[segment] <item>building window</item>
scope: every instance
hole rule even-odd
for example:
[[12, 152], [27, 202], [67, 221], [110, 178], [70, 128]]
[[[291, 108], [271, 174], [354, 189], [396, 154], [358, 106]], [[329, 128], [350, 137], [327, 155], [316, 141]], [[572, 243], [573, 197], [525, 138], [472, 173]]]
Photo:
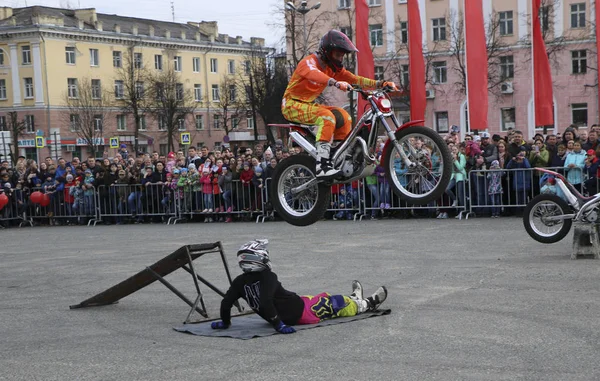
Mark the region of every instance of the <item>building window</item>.
[[155, 55], [154, 58], [155, 65], [155, 69], [161, 71], [163, 70], [163, 66], [162, 55]]
[[0, 100], [6, 100], [7, 98], [6, 80], [4, 79], [0, 79]]
[[216, 102], [220, 100], [219, 91], [219, 85], [212, 85], [212, 98], [213, 102]]
[[77, 98], [78, 96], [78, 86], [77, 79], [75, 78], [69, 78], [67, 79], [68, 83], [68, 97], [71, 98]]
[[72, 65], [76, 64], [76, 60], [75, 47], [66, 47], [65, 49], [66, 59], [66, 63], [68, 64], [72, 64]]
[[375, 66], [374, 69], [374, 79], [377, 80], [383, 80], [384, 76], [384, 67], [382, 66]]
[[145, 131], [147, 130], [147, 126], [146, 119], [145, 115], [141, 115], [139, 119], [139, 131]]
[[167, 153], [169, 150], [168, 144], [159, 144], [159, 154], [162, 155], [167, 155]]
[[220, 117], [219, 115], [214, 115], [213, 118], [213, 128], [215, 129], [219, 129], [221, 128]]
[[228, 74], [235, 74], [235, 61], [233, 60], [228, 60]]
[[94, 115], [94, 131], [97, 132], [102, 132], [103, 128], [103, 119], [102, 115]]
[[373, 25], [369, 25], [370, 39], [371, 46], [376, 47], [383, 46], [383, 31], [382, 24], [377, 24]]
[[445, 18], [435, 18], [437, 19], [432, 19], [433, 33], [433, 41], [445, 41], [446, 39], [446, 23]]
[[235, 117], [234, 116], [231, 120], [231, 128], [234, 129], [238, 128], [239, 126], [239, 118]]
[[247, 117], [246, 122], [248, 130], [249, 129], [253, 129], [254, 127], [254, 118], [252, 117]]
[[449, 129], [448, 128], [448, 114], [447, 110], [442, 112], [437, 112], [435, 113], [435, 117], [436, 129], [438, 133], [448, 133]]
[[511, 56], [506, 56], [500, 57], [500, 67], [501, 77], [504, 81], [506, 79], [510, 79], [514, 78], [514, 58], [511, 54]]
[[174, 70], [177, 72], [181, 72], [182, 70], [182, 57], [180, 56], [175, 56], [174, 59]]
[[157, 123], [158, 121], [158, 130], [161, 131], [165, 131], [167, 128], [166, 118], [162, 115], [161, 114], [158, 118]]
[[99, 53], [98, 49], [90, 49], [90, 65], [93, 66], [99, 66]]
[[33, 82], [32, 78], [24, 78], [25, 98], [26, 99], [30, 99], [34, 97], [34, 91]]
[[501, 36], [512, 35], [513, 33], [513, 11], [505, 11], [503, 12], [499, 12], [499, 32]]
[[76, 132], [80, 130], [80, 120], [79, 115], [75, 114], [70, 114], [69, 118], [70, 126], [70, 131], [72, 132]]
[[142, 53], [134, 53], [134, 68], [139, 69], [143, 68], [143, 57]]
[[587, 71], [587, 54], [586, 50], [577, 50], [571, 51], [572, 61], [572, 74], [585, 74]]
[[507, 131], [510, 129], [514, 129], [516, 124], [516, 108], [512, 107], [510, 108], [502, 108], [501, 111], [501, 125], [502, 131]]
[[202, 101], [202, 89], [201, 84], [194, 84], [194, 95], [195, 101], [199, 102]]
[[135, 86], [136, 97], [139, 99], [140, 99], [144, 98], [145, 94], [145, 87], [144, 82], [140, 81], [136, 81]]
[[5, 57], [4, 52], [0, 47], [0, 67], [5, 65]]
[[351, 40], [352, 40], [352, 28], [350, 27], [341, 27], [340, 30], [343, 33]]
[[434, 83], [441, 84], [446, 83], [447, 81], [447, 66], [446, 61], [439, 61], [437, 62], [433, 62], [432, 67], [433, 65], [434, 75]]
[[580, 127], [587, 126], [588, 124], [588, 107], [587, 103], [580, 103], [571, 105], [572, 115], [572, 123]]
[[117, 68], [121, 68], [122, 66], [122, 55], [121, 51], [113, 51], [113, 67]]
[[211, 73], [217, 73], [218, 69], [218, 62], [216, 58], [211, 58], [210, 61], [210, 69]]
[[401, 66], [401, 83], [404, 88], [407, 88], [409, 85], [409, 81], [410, 78], [409, 73], [409, 66], [408, 64], [404, 64], [402, 65]]
[[250, 60], [246, 60], [245, 62], [244, 60], [244, 71], [245, 75], [249, 75], [251, 74], [251, 70], [252, 66], [251, 67], [251, 62]]
[[195, 124], [196, 130], [204, 130], [204, 119], [203, 115], [196, 115], [195, 118]]
[[124, 85], [123, 81], [119, 80], [115, 80], [114, 87], [115, 98], [120, 99], [122, 99], [124, 96]]
[[98, 79], [92, 79], [91, 82], [91, 93], [92, 99], [100, 99], [101, 97], [101, 81]]
[[586, 20], [586, 3], [578, 3], [576, 4], [571, 4], [570, 7], [571, 24], [571, 28], [584, 28]]
[[380, 6], [381, 4], [381, 0], [368, 0], [368, 5], [371, 6]]
[[198, 57], [193, 57], [192, 61], [193, 65], [193, 72], [198, 73], [200, 72], [200, 58]]
[[23, 65], [27, 65], [31, 64], [31, 52], [29, 44], [24, 46], [22, 46], [22, 63]]
[[6, 121], [6, 117], [4, 116], [0, 116], [0, 131], [7, 131]]
[[184, 88], [182, 83], [177, 83], [176, 86], [175, 90], [176, 92], [176, 100], [181, 101], [183, 100], [184, 96]]
[[120, 114], [116, 116], [117, 127], [117, 131], [125, 131], [126, 129], [126, 116], [122, 114]]
[[177, 121], [178, 130], [181, 131], [185, 131], [186, 129], [185, 123], [185, 119], [183, 118], [178, 118]]
[[548, 5], [544, 6], [540, 6], [540, 22], [542, 30], [542, 33], [546, 33], [549, 29], [550, 25], [550, 17], [552, 9], [552, 5]]
[[34, 133], [35, 131], [35, 124], [34, 115], [28, 114], [29, 115], [25, 115], [25, 132], [28, 133]]
[[407, 44], [408, 42], [408, 22], [404, 21], [402, 22], [400, 22], [400, 26], [401, 40], [402, 43]]
[[237, 99], [237, 93], [236, 86], [234, 85], [229, 85], [229, 99], [231, 102], [235, 102]]
[[338, 0], [338, 9], [346, 9], [350, 8], [351, 4], [351, 0]]

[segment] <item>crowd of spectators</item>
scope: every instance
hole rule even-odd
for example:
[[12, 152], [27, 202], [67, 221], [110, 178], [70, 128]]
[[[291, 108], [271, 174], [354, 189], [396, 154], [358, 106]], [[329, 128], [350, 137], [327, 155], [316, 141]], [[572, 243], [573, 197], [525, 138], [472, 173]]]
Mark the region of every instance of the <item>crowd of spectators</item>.
[[[43, 213], [43, 223], [56, 224], [85, 223], [99, 207], [108, 217], [103, 222], [120, 224], [164, 221], [177, 212], [183, 212], [206, 222], [221, 221], [230, 222], [247, 214], [263, 210], [269, 199], [265, 187], [277, 163], [291, 155], [301, 153], [299, 148], [287, 149], [279, 140], [271, 144], [233, 150], [227, 148], [210, 151], [207, 147], [188, 147], [187, 154], [182, 150], [162, 156], [157, 153], [131, 155], [124, 143], [112, 158], [97, 159], [90, 157], [83, 161], [76, 157], [69, 162], [62, 158], [55, 160], [48, 156], [41, 163], [20, 156], [13, 168], [4, 160], [0, 167], [0, 191], [9, 196], [10, 202], [0, 213], [0, 222], [5, 226], [24, 213]], [[600, 156], [600, 127], [595, 125], [587, 131], [571, 125], [561, 134], [537, 134], [529, 141], [525, 141], [520, 130], [510, 129], [504, 136], [483, 132], [466, 134], [461, 142], [459, 132], [454, 131], [444, 136], [451, 153], [453, 173], [444, 196], [423, 209], [413, 210], [391, 192], [383, 168], [378, 165], [373, 175], [350, 184], [334, 185], [331, 189], [331, 199], [326, 219], [353, 219], [363, 200], [368, 215], [373, 219], [389, 216], [411, 217], [416, 216], [447, 218], [471, 205], [478, 214], [494, 217], [508, 214], [519, 213], [519, 209], [506, 206], [521, 206], [541, 191], [540, 176], [532, 167], [556, 168], [566, 174], [567, 179], [584, 193], [596, 193]], [[36, 189], [51, 196], [51, 204], [43, 209], [29, 202], [29, 195]], [[376, 147], [383, 147], [384, 140], [379, 140]]]

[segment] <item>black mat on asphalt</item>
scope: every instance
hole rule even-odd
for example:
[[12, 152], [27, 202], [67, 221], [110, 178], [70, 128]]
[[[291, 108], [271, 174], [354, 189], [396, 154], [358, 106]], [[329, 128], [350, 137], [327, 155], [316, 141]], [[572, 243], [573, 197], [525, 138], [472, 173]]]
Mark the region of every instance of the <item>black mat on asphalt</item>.
[[[228, 329], [222, 330], [215, 330], [211, 328], [211, 321], [174, 327], [174, 330], [199, 336], [220, 337], [229, 337], [244, 340], [278, 334], [273, 327], [259, 316], [255, 314], [232, 317], [232, 325]], [[318, 327], [340, 324], [368, 318], [391, 314], [391, 309], [379, 310], [365, 313], [350, 317], [343, 317], [323, 321], [316, 324], [306, 325], [297, 325], [293, 327], [297, 330], [303, 330]]]

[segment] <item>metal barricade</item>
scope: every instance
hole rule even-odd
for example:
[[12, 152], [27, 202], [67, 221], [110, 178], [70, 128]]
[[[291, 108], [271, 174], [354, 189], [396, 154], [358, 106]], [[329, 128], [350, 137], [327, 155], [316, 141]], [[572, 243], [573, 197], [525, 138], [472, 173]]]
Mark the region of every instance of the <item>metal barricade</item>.
[[31, 193], [38, 191], [43, 193], [49, 197], [49, 204], [45, 206], [41, 204], [35, 204], [29, 200], [25, 213], [26, 219], [30, 224], [37, 223], [52, 225], [76, 225], [86, 224], [89, 226], [96, 223], [99, 219], [98, 214], [97, 191], [96, 187], [84, 184], [69, 186], [65, 185], [63, 189], [53, 190], [44, 192], [42, 188], [35, 188], [31, 189]]
[[325, 219], [342, 220], [351, 220], [356, 221], [361, 219], [364, 214], [364, 190], [362, 187], [361, 182], [357, 182], [354, 187], [350, 184], [339, 184], [333, 185], [330, 189], [330, 202], [324, 217]]
[[275, 213], [272, 207], [269, 190], [270, 188], [270, 184], [272, 180], [271, 178], [267, 178], [264, 182], [264, 186], [262, 187], [261, 208], [261, 212], [256, 218], [256, 223], [260, 222], [264, 223], [265, 219], [275, 220]]
[[0, 211], [0, 229], [11, 227], [11, 224], [19, 222], [19, 228], [25, 224], [33, 225], [32, 221], [27, 216], [29, 201], [27, 194], [22, 189], [11, 189], [10, 191], [5, 193], [8, 198], [8, 202]]

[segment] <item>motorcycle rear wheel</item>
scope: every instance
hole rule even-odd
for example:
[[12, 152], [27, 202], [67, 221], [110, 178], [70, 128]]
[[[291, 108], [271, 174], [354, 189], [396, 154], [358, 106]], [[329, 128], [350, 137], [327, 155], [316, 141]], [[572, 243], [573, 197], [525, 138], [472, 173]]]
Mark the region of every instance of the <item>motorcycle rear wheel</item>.
[[315, 183], [307, 189], [294, 195], [292, 194], [291, 189], [299, 186], [315, 178], [316, 168], [316, 163], [314, 159], [307, 155], [295, 155], [287, 158], [282, 161], [275, 167], [269, 189], [271, 201], [274, 209], [283, 220], [295, 226], [305, 226], [313, 224], [323, 217], [330, 199], [330, 187], [321, 183]]
[[[450, 181], [452, 173], [452, 160], [450, 152], [446, 143], [438, 133], [429, 128], [421, 126], [410, 126], [395, 132], [396, 139], [407, 155], [416, 165], [412, 168], [405, 169], [403, 160], [397, 160], [400, 156], [394, 144], [388, 144], [384, 153], [384, 160], [382, 164], [385, 169], [386, 176], [393, 191], [403, 200], [416, 205], [424, 205], [440, 198], [445, 191]], [[418, 138], [423, 142], [423, 150], [419, 152], [415, 149], [415, 142]]]
[[537, 196], [528, 203], [524, 211], [523, 220], [524, 226], [528, 234], [535, 240], [541, 243], [549, 244], [558, 242], [564, 238], [570, 231], [572, 224], [572, 220], [568, 219], [557, 221], [544, 221], [545, 217], [562, 215], [570, 213], [571, 209], [569, 205], [563, 199], [556, 195], [544, 193]]

